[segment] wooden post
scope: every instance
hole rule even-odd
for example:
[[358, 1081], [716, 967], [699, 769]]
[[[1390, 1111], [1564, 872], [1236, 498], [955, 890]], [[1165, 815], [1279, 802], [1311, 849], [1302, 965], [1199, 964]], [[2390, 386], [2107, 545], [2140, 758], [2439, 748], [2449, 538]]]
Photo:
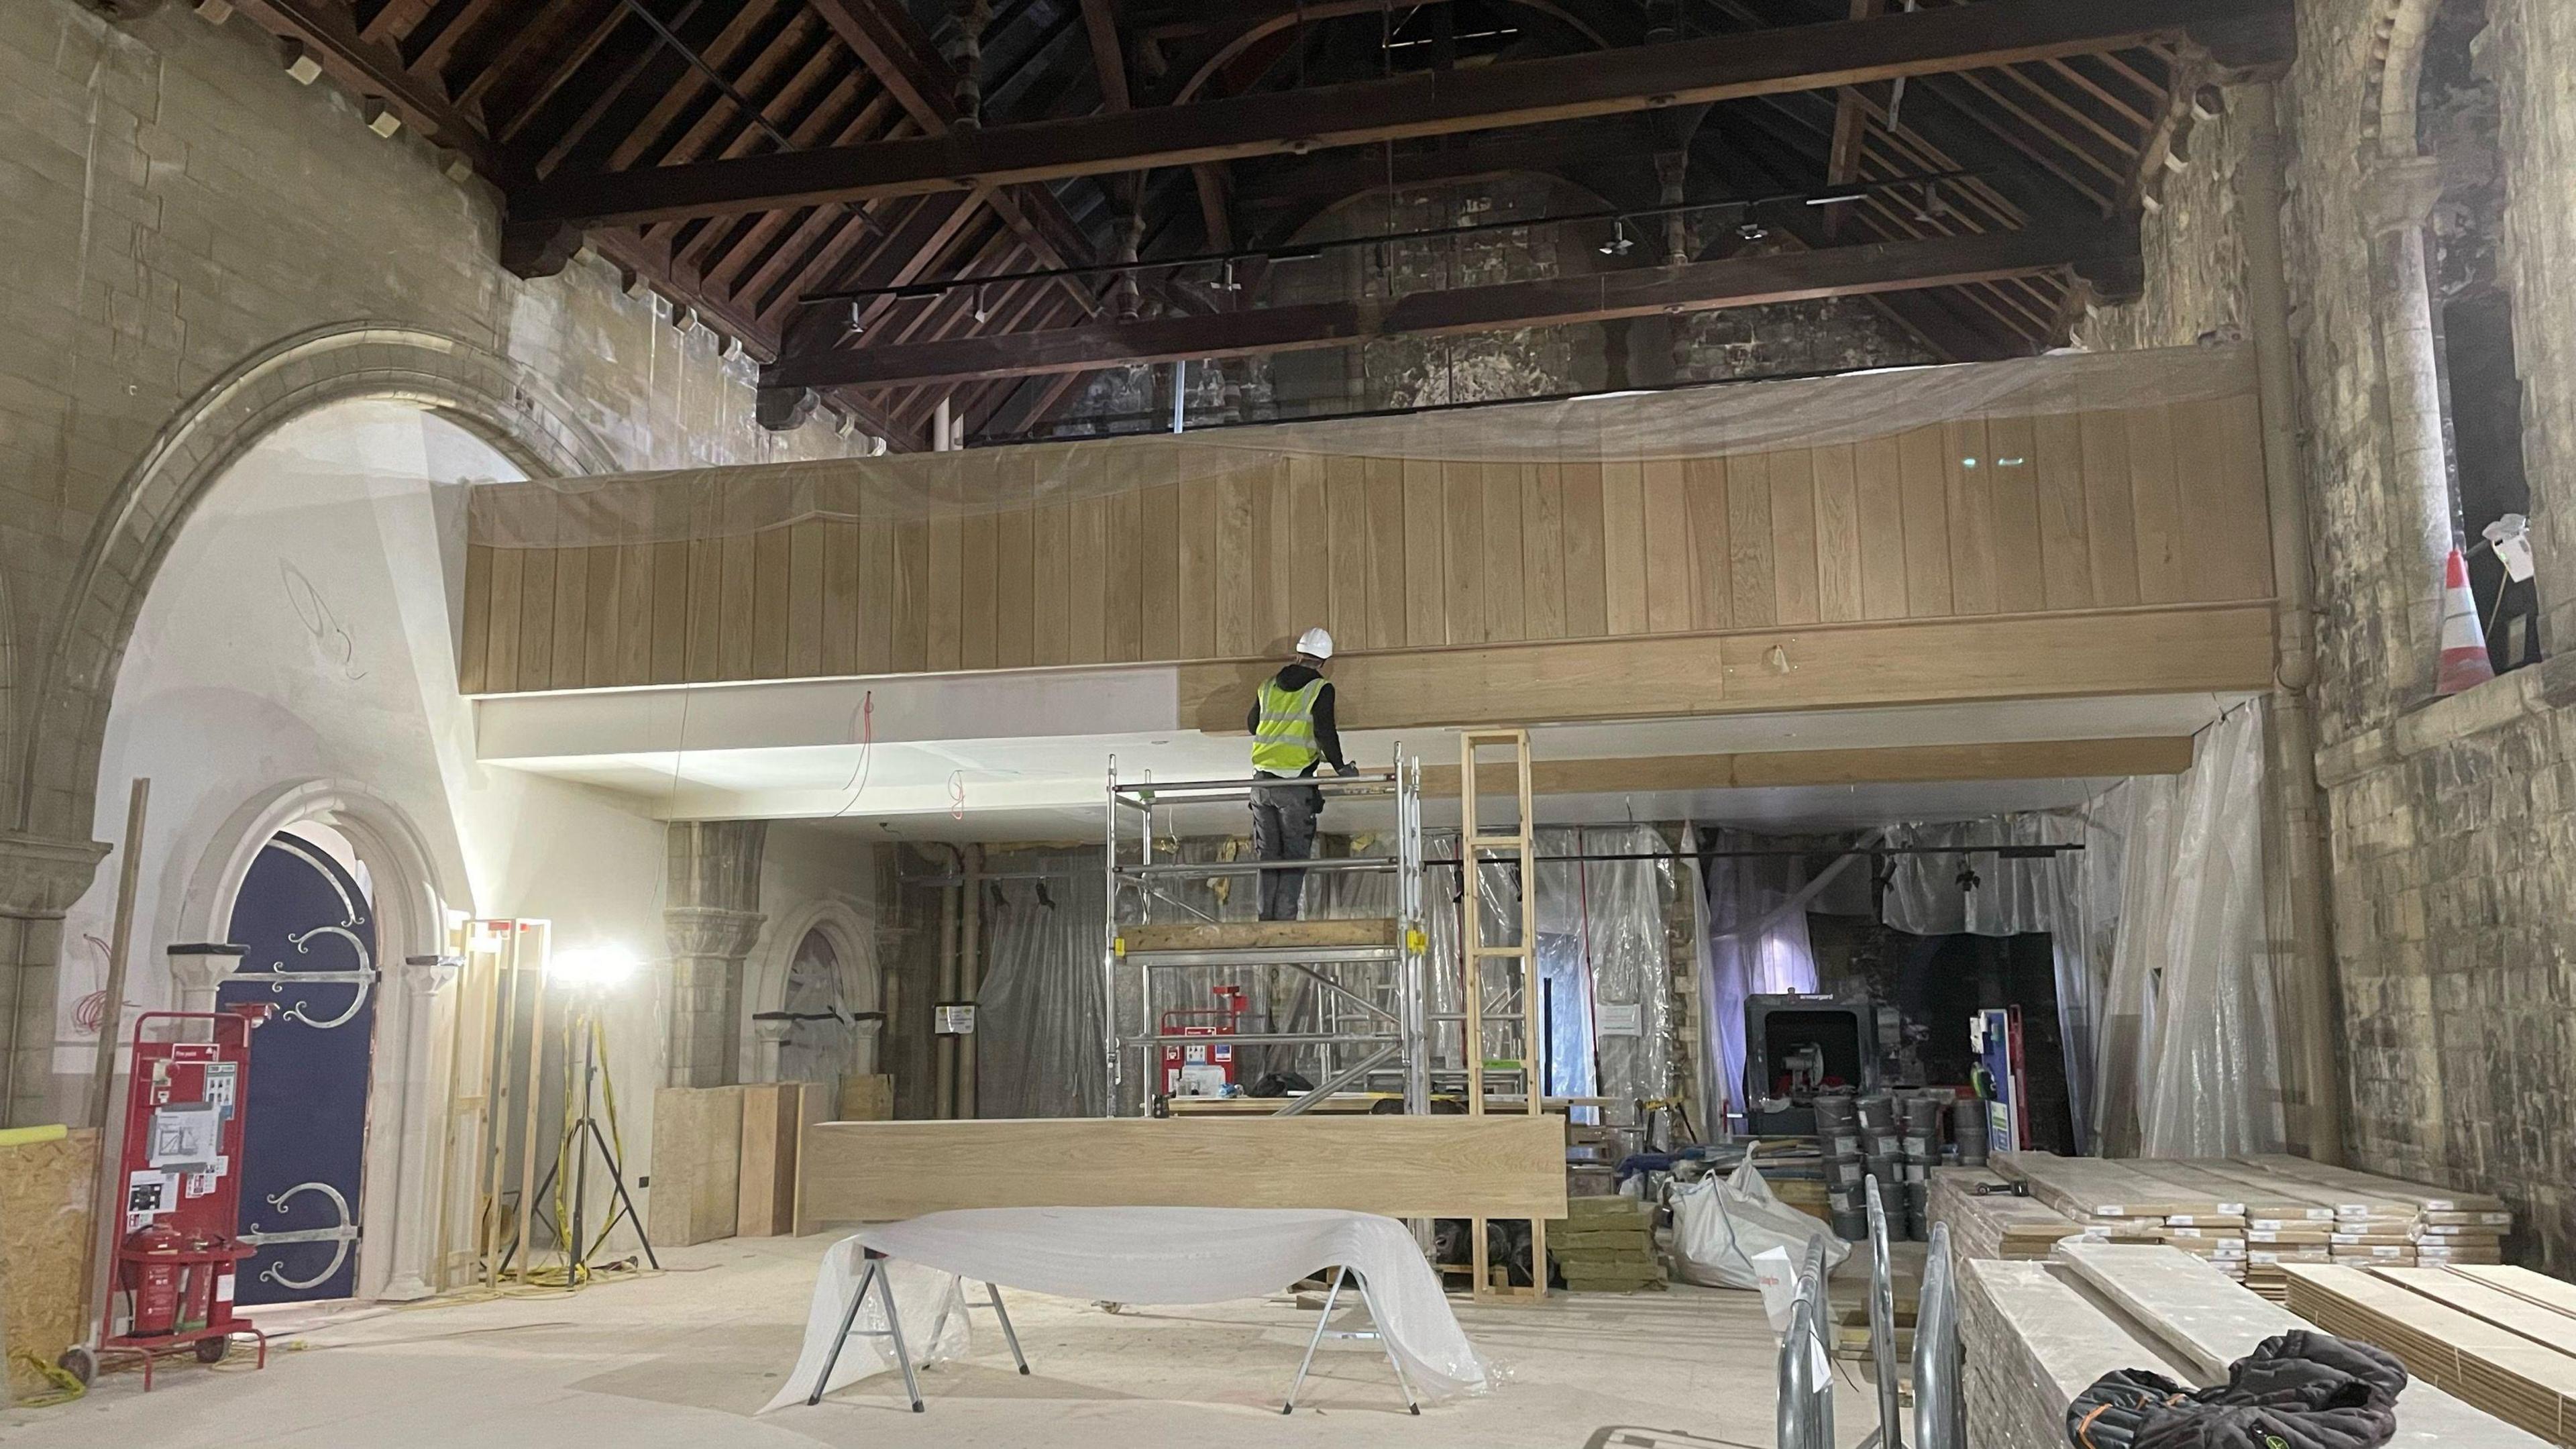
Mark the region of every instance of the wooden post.
[[102, 1143], [120, 1139], [107, 1135], [118, 1039], [121, 1035], [122, 1010], [150, 785], [146, 776], [132, 780], [116, 902], [88, 1104], [88, 1122], [102, 1132]]

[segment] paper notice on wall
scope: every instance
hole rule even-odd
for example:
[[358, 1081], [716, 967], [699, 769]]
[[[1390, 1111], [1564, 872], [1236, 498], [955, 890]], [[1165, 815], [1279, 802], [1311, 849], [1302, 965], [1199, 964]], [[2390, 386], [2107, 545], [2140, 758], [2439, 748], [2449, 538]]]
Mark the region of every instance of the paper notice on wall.
[[1596, 1009], [1596, 1025], [1601, 1036], [1636, 1037], [1643, 1034], [1642, 1005], [1638, 1003], [1600, 1003]]
[[935, 1007], [934, 1032], [939, 1035], [971, 1035], [974, 1031], [975, 1006], [971, 1003], [942, 1004]]
[[236, 1097], [238, 1074], [238, 1063], [218, 1062], [205, 1065], [203, 1079], [204, 1101], [218, 1108], [220, 1116], [227, 1120], [232, 1116]]
[[177, 1174], [150, 1169], [139, 1169], [130, 1173], [124, 1212], [126, 1231], [132, 1232], [146, 1225], [155, 1217], [172, 1211], [177, 1205], [179, 1194], [179, 1178]]

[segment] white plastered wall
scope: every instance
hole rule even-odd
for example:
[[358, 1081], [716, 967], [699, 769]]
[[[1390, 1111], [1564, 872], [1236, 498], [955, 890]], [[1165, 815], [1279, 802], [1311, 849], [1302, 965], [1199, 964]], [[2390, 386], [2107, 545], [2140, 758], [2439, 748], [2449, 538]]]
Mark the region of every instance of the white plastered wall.
[[[437, 922], [386, 897], [407, 889], [456, 910], [551, 918], [558, 947], [615, 941], [649, 962], [662, 957], [663, 832], [642, 801], [474, 762], [472, 705], [455, 692], [454, 609], [462, 590], [462, 481], [517, 476], [501, 456], [461, 427], [413, 408], [371, 403], [336, 406], [285, 427], [256, 446], [212, 491], [157, 574], [121, 668], [101, 765], [96, 837], [122, 846], [128, 779], [152, 778], [127, 1001], [146, 1010], [171, 1004], [165, 946], [220, 935], [243, 851], [311, 799], [357, 814], [362, 857], [370, 834], [408, 833], [411, 882], [400, 860], [368, 859], [379, 899], [381, 983], [359, 1293], [374, 1296], [426, 1242], [422, 1228], [396, 1222], [403, 1156], [427, 1131], [426, 1082], [405, 1079], [407, 1015], [415, 999], [399, 975], [403, 955], [436, 940]], [[57, 1104], [76, 1113], [96, 1042], [77, 1022], [79, 1002], [100, 989], [121, 858], [112, 854], [68, 918], [55, 1054]], [[664, 1010], [652, 971], [609, 1007], [609, 1035], [634, 1173], [648, 1173], [652, 1087], [660, 1082]]]

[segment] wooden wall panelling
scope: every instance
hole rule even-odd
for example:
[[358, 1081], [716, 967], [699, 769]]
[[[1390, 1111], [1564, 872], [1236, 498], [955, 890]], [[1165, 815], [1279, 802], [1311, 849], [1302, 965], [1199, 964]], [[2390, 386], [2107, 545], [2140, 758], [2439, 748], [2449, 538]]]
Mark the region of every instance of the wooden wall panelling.
[[1072, 527], [1067, 554], [1066, 575], [1071, 661], [1078, 664], [1101, 663], [1108, 659], [1108, 611], [1111, 581], [1106, 566], [1113, 511], [1109, 498], [1077, 499], [1070, 507]]
[[1815, 623], [1819, 617], [1818, 537], [1813, 450], [1791, 450], [1770, 455], [1771, 523], [1770, 557], [1774, 574], [1775, 622], [1785, 625]]
[[1861, 597], [1861, 617], [1872, 621], [1907, 617], [1907, 515], [1900, 441], [1891, 437], [1868, 440], [1851, 449], [1858, 514], [1859, 550], [1857, 560]]
[[2040, 543], [2039, 475], [2034, 458], [2035, 431], [2029, 418], [1996, 418], [1986, 423], [1990, 458], [1997, 607], [2004, 613], [2038, 612], [2045, 607], [2045, 564]]
[[1104, 547], [1095, 557], [1102, 561], [1104, 626], [1101, 659], [1129, 663], [1143, 657], [1143, 606], [1146, 560], [1144, 544], [1143, 493], [1130, 489], [1103, 500]]
[[1771, 458], [1766, 455], [1742, 455], [1726, 460], [1731, 605], [1734, 628], [1765, 628], [1778, 622], [1773, 569]]
[[1608, 633], [1603, 468], [1598, 462], [1570, 461], [1558, 465], [1562, 504], [1567, 638], [1598, 637]]
[[1722, 630], [1732, 626], [1733, 609], [1728, 502], [1728, 468], [1724, 459], [1688, 459], [1683, 466], [1689, 531], [1694, 553], [1693, 627], [1702, 630]]
[[524, 691], [541, 691], [551, 687], [555, 581], [557, 570], [556, 550], [549, 549], [527, 549], [520, 579], [521, 612], [519, 630], [518, 688]]
[[864, 674], [890, 673], [894, 666], [894, 625], [896, 613], [895, 525], [889, 520], [862, 516], [859, 526], [859, 590], [858, 639], [859, 671]]
[[617, 588], [612, 608], [618, 620], [615, 649], [607, 667], [610, 684], [641, 685], [653, 680], [652, 655], [658, 623], [653, 601], [654, 545], [643, 543], [615, 545]]
[[[596, 545], [580, 550], [586, 554], [583, 651], [580, 676], [583, 687], [608, 687], [624, 682], [618, 676], [620, 641], [626, 625], [621, 611], [622, 593], [621, 582], [622, 554], [616, 545]], [[642, 628], [649, 620], [637, 620], [635, 627]]]
[[1614, 636], [1649, 632], [1649, 580], [1645, 533], [1643, 465], [1632, 459], [1605, 459], [1600, 474], [1602, 560], [1606, 609], [1605, 632]]
[[954, 671], [962, 666], [964, 590], [963, 583], [963, 517], [952, 515], [930, 519], [926, 532], [928, 548], [924, 605], [925, 667], [933, 671]]
[[757, 678], [780, 678], [788, 673], [789, 591], [792, 580], [793, 526], [767, 528], [754, 535], [753, 669]]
[[960, 519], [960, 559], [959, 668], [972, 670], [998, 667], [999, 600], [1000, 596], [999, 514], [975, 513]]
[[[1532, 785], [1537, 794], [1622, 794], [1767, 787], [2102, 777], [2181, 773], [2193, 763], [2195, 739], [2190, 735], [1899, 746], [1869, 748], [1541, 760], [1533, 764]], [[1422, 785], [1426, 798], [1455, 797], [1460, 772], [1457, 766], [1425, 766]], [[1516, 767], [1486, 763], [1479, 767], [1480, 790], [1506, 795], [1516, 788]]]
[[1485, 614], [1486, 562], [1484, 552], [1482, 466], [1475, 463], [1445, 462], [1441, 466], [1444, 525], [1444, 578], [1449, 644], [1478, 644], [1486, 640]]
[[1140, 497], [1140, 659], [1167, 660], [1190, 657], [1184, 646], [1181, 610], [1179, 546], [1182, 521], [1178, 485], [1166, 482], [1150, 485]]
[[718, 540], [717, 553], [721, 571], [717, 595], [717, 642], [713, 679], [753, 679], [753, 635], [756, 593], [756, 539], [748, 534], [732, 534]]
[[690, 683], [721, 679], [720, 610], [722, 587], [722, 539], [690, 539], [686, 544], [686, 560], [682, 578], [687, 641], [683, 650], [683, 678]]
[[929, 523], [925, 520], [909, 519], [895, 522], [891, 531], [894, 556], [892, 643], [891, 667], [898, 672], [921, 672], [928, 669], [928, 600], [930, 565]]
[[1255, 608], [1252, 653], [1274, 658], [1304, 625], [1291, 625], [1292, 603], [1288, 590], [1292, 562], [1293, 503], [1284, 459], [1263, 470], [1253, 492], [1255, 558], [1246, 578], [1254, 589]]
[[1902, 494], [1906, 575], [1906, 616], [1914, 618], [1945, 616], [1953, 613], [1948, 510], [1948, 445], [1942, 428], [1935, 426], [1908, 431], [1898, 439], [1899, 486]]
[[[929, 1212], [984, 1207], [1168, 1206], [1337, 1209], [1400, 1216], [1557, 1217], [1565, 1212], [1562, 1118], [1514, 1114], [1479, 1117], [1116, 1118], [816, 1123], [803, 1134], [796, 1219], [800, 1233], [823, 1223], [901, 1220]], [[959, 1171], [958, 1163], [1011, 1162], [1009, 1171]]]
[[2169, 603], [2184, 597], [2181, 555], [2183, 521], [2175, 472], [2175, 457], [2171, 412], [2162, 406], [2128, 410], [2129, 482], [2134, 511], [2140, 602]]
[[1483, 490], [1481, 513], [1484, 544], [1485, 635], [1490, 642], [1517, 641], [1527, 637], [1527, 568], [1524, 548], [1520, 464], [1488, 462], [1482, 466]]
[[[1364, 460], [1362, 484], [1366, 500], [1365, 546], [1367, 559], [1368, 627], [1361, 647], [1373, 649], [1400, 648], [1409, 642], [1408, 541], [1403, 465], [1399, 459], [1372, 458]], [[1206, 657], [1210, 650], [1197, 650], [1186, 657]]]
[[1034, 661], [1035, 621], [1035, 510], [1024, 508], [998, 514], [995, 519], [995, 662], [999, 668], [1026, 667]]
[[1291, 640], [1309, 628], [1326, 624], [1330, 616], [1330, 594], [1332, 587], [1330, 516], [1326, 505], [1325, 460], [1313, 455], [1293, 455], [1287, 461], [1286, 512], [1275, 521], [1285, 530], [1288, 546], [1284, 592], [1286, 613], [1276, 633]]
[[2095, 606], [2083, 452], [2083, 420], [2077, 415], [2053, 415], [2035, 419], [2032, 442], [2038, 494], [2040, 562], [2043, 607], [2054, 610], [2087, 608]]
[[1685, 632], [1695, 627], [1696, 561], [1691, 533], [1685, 463], [1677, 459], [1652, 459], [1641, 464], [1641, 497], [1646, 550], [1646, 612], [1648, 629], [1658, 633]]
[[687, 540], [667, 540], [643, 546], [650, 556], [650, 637], [641, 644], [646, 661], [641, 679], [654, 684], [673, 684], [686, 680], [689, 621], [689, 561], [693, 547]]
[[1322, 538], [1326, 580], [1319, 622], [1332, 634], [1339, 649], [1359, 649], [1368, 631], [1368, 520], [1364, 459], [1352, 456], [1321, 457], [1321, 508], [1314, 528]]
[[1861, 541], [1854, 448], [1844, 446], [1814, 449], [1811, 454], [1815, 500], [1817, 602], [1819, 620], [1830, 623], [1853, 622], [1864, 617], [1860, 573]]
[[485, 545], [469, 543], [466, 555], [465, 579], [461, 604], [463, 623], [460, 631], [458, 668], [460, 692], [470, 695], [485, 692], [491, 688], [488, 671], [489, 645], [493, 630], [491, 572], [497, 550]]
[[[1216, 526], [1227, 488], [1221, 482], [1203, 481], [1179, 487], [1178, 589], [1181, 641], [1179, 658], [1209, 658], [1220, 653], [1217, 623], [1221, 608], [1218, 582], [1223, 576], [1217, 565]], [[1240, 598], [1240, 585], [1226, 590], [1227, 594]]]
[[1032, 550], [1034, 562], [1032, 589], [1035, 610], [1032, 624], [1033, 664], [1044, 666], [1070, 663], [1072, 631], [1068, 609], [1069, 589], [1065, 579], [1071, 542], [1071, 505], [1051, 502], [1034, 510]]
[[1525, 638], [1538, 639], [1566, 638], [1568, 611], [1564, 532], [1564, 501], [1561, 464], [1548, 462], [1523, 465], [1517, 469], [1522, 527], [1522, 555], [1525, 574], [1524, 609]]
[[2102, 607], [2121, 607], [2140, 603], [2135, 509], [2130, 484], [2130, 430], [2127, 415], [2113, 410], [2084, 413], [2079, 420], [2086, 513], [2086, 541], [2095, 605]]
[[825, 555], [827, 535], [831, 525], [819, 518], [803, 518], [788, 531], [788, 593], [785, 670], [790, 677], [811, 678], [824, 674], [825, 635], [824, 607], [827, 590]]
[[1211, 537], [1212, 547], [1209, 586], [1211, 599], [1213, 654], [1219, 657], [1242, 657], [1253, 653], [1259, 612], [1256, 594], [1257, 520], [1256, 483], [1248, 476], [1232, 475], [1216, 484]]
[[[1707, 635], [1651, 636], [1358, 655], [1338, 662], [1335, 675], [1349, 729], [1369, 729], [1722, 713], [1850, 705], [1898, 705], [2100, 694], [2260, 690], [2272, 679], [2272, 632], [2268, 604], [2248, 603], [2049, 616], [1924, 620]], [[1183, 664], [1177, 673], [1184, 718], [1210, 733], [1240, 734], [1244, 701], [1275, 664], [1262, 659]], [[1783, 674], [1766, 656], [1776, 646], [1793, 666]]]
[[821, 672], [838, 677], [859, 672], [860, 559], [860, 525], [855, 519], [841, 518], [824, 523], [822, 545]]
[[1963, 615], [1992, 613], [1997, 611], [1997, 588], [1992, 455], [1984, 419], [1955, 420], [1943, 426], [1946, 513], [1948, 526], [1953, 612]]
[[2258, 399], [2243, 397], [2191, 402], [2172, 408], [2178, 495], [2188, 534], [2182, 558], [2182, 596], [2194, 600], [2265, 598], [2273, 594], [2269, 549], [2269, 520]]

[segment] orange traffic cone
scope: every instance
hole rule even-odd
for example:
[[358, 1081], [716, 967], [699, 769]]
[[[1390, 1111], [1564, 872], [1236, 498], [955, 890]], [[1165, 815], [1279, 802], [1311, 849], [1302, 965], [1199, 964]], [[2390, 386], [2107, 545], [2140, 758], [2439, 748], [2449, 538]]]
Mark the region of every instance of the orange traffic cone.
[[2446, 564], [2440, 639], [2440, 655], [2436, 696], [2454, 695], [2495, 678], [2488, 649], [2468, 580], [2463, 553], [2455, 546], [2450, 552]]

